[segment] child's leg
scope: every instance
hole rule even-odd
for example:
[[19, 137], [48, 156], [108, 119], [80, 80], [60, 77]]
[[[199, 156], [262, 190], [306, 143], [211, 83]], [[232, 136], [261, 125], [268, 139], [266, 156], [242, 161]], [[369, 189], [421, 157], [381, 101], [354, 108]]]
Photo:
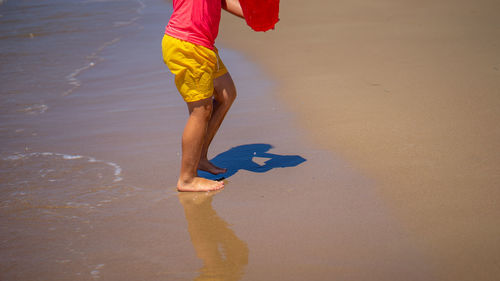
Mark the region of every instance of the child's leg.
[[198, 177], [197, 174], [197, 168], [200, 160], [203, 147], [206, 137], [208, 124], [212, 114], [213, 105], [212, 102], [212, 98], [187, 103], [189, 111], [189, 117], [182, 136], [182, 158], [180, 176], [177, 185], [177, 189], [180, 191], [209, 191], [221, 189], [223, 186], [223, 182], [214, 181]]
[[227, 169], [217, 167], [207, 160], [207, 156], [209, 147], [212, 141], [225, 117], [236, 97], [236, 89], [233, 81], [229, 73], [227, 73], [214, 80], [214, 89], [213, 112], [208, 125], [206, 137], [201, 154], [201, 158], [199, 164], [198, 169], [215, 174], [225, 173]]

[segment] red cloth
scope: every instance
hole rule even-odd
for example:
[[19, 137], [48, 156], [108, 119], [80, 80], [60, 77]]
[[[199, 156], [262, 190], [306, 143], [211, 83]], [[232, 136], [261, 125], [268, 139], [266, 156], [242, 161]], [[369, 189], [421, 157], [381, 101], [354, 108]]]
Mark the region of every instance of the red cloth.
[[258, 31], [266, 31], [274, 28], [275, 24], [279, 21], [279, 0], [240, 0], [240, 2], [246, 22], [253, 30]]

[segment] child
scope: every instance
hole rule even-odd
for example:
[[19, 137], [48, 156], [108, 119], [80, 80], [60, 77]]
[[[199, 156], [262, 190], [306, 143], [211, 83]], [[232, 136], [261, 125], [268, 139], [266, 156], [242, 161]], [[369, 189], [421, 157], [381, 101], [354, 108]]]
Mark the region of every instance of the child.
[[221, 60], [213, 43], [217, 37], [222, 8], [243, 19], [243, 13], [238, 0], [173, 0], [173, 13], [166, 28], [165, 34], [162, 41], [163, 60], [175, 76], [175, 83], [178, 90], [187, 104], [189, 115], [182, 137], [182, 155], [180, 175], [177, 184], [178, 191], [212, 191], [224, 188], [224, 183], [220, 181], [214, 181], [198, 177], [197, 169], [216, 174], [223, 174], [227, 170], [216, 166], [207, 159], [208, 148], [229, 109], [236, 97], [236, 89], [231, 77]]

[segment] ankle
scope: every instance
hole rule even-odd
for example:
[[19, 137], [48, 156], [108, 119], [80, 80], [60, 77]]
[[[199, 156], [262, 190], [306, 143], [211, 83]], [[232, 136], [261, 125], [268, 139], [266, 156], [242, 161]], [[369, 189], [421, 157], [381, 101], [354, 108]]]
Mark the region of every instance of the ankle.
[[193, 176], [182, 176], [180, 177], [179, 177], [178, 181], [178, 185], [183, 185], [190, 184], [194, 181], [195, 177]]

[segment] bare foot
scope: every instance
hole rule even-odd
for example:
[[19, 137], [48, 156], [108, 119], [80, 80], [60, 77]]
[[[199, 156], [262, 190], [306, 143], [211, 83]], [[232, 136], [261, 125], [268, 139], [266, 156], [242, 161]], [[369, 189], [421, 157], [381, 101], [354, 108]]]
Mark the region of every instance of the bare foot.
[[199, 170], [208, 172], [215, 175], [225, 173], [227, 172], [227, 169], [223, 168], [220, 168], [211, 163], [208, 159], [201, 159], [199, 163], [198, 168]]
[[224, 187], [224, 183], [219, 181], [215, 181], [206, 179], [205, 178], [195, 177], [192, 181], [188, 182], [184, 182], [180, 180], [178, 182], [177, 186], [177, 190], [181, 192], [202, 192], [213, 191], [221, 189]]

